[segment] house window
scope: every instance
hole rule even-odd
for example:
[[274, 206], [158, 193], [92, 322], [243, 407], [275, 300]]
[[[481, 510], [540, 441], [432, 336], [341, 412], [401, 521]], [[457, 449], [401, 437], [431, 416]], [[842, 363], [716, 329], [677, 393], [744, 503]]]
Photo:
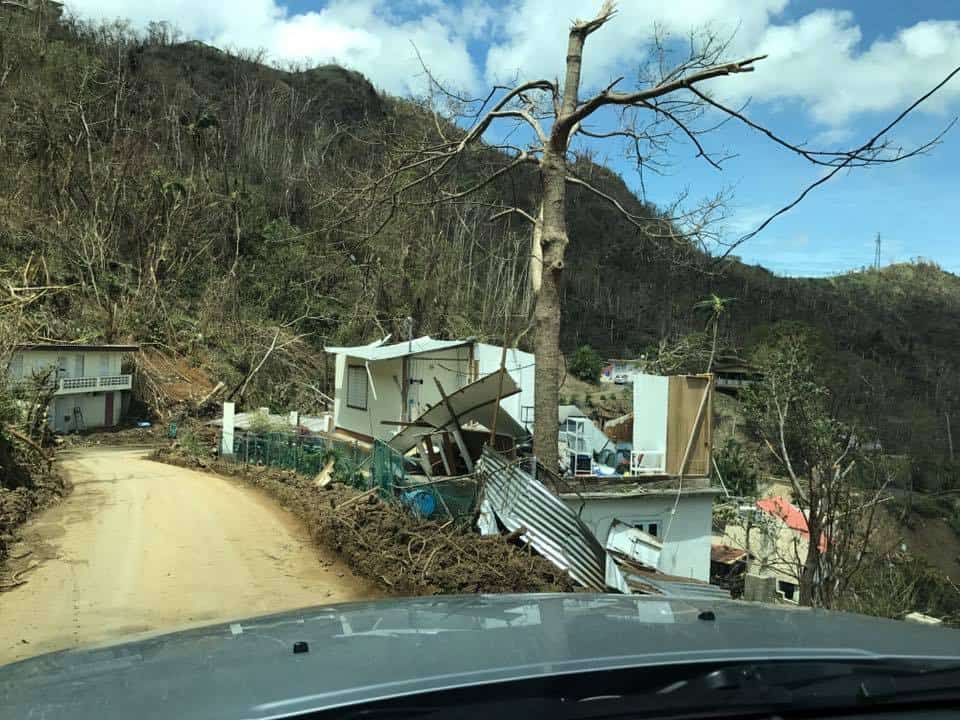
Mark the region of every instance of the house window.
[[658, 537], [658, 523], [649, 523], [647, 526], [647, 533], [654, 537]]
[[529, 425], [533, 423], [534, 419], [534, 406], [522, 406], [521, 411], [521, 422], [525, 425]]
[[783, 593], [785, 600], [794, 600], [794, 595], [796, 591], [796, 584], [780, 580], [778, 583], [778, 589]]
[[348, 366], [347, 383], [347, 406], [354, 409], [367, 410], [368, 400], [368, 376], [365, 366], [361, 365], [352, 365]]

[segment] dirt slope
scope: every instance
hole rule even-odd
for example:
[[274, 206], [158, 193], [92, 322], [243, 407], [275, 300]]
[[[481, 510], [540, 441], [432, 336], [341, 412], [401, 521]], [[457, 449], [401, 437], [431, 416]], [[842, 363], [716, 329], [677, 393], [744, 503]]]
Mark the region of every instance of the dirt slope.
[[70, 498], [36, 518], [24, 529], [24, 540], [15, 553], [32, 552], [23, 562], [40, 563], [22, 576], [28, 583], [0, 595], [0, 664], [53, 650], [117, 639], [133, 634], [244, 617], [272, 611], [372, 597], [379, 594], [335, 559], [318, 555], [301, 523], [256, 490], [221, 477], [146, 460], [144, 450], [85, 448], [64, 454], [63, 468], [76, 487]]

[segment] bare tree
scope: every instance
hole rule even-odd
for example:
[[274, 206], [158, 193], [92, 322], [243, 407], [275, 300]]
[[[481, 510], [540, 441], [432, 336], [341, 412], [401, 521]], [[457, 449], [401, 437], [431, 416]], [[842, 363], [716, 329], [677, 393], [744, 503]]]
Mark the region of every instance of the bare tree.
[[[364, 232], [377, 233], [390, 224], [400, 208], [445, 203], [466, 203], [524, 169], [536, 171], [538, 183], [528, 206], [506, 206], [496, 209], [491, 218], [522, 218], [532, 225], [530, 278], [534, 295], [536, 373], [534, 450], [548, 467], [557, 467], [558, 389], [562, 364], [559, 345], [561, 283], [568, 241], [566, 213], [570, 188], [599, 197], [639, 230], [642, 237], [663, 247], [704, 246], [718, 239], [716, 220], [722, 215], [724, 196], [712, 197], [690, 208], [683, 197], [654, 221], [579, 172], [584, 143], [622, 141], [635, 161], [643, 188], [645, 173], [659, 171], [675, 140], [689, 142], [701, 159], [718, 169], [725, 156], [710, 151], [701, 139], [721, 123], [732, 119], [766, 135], [772, 142], [828, 170], [797, 197], [743, 238], [726, 244], [725, 254], [801, 201], [812, 190], [845, 169], [899, 161], [930, 149], [940, 136], [909, 151], [892, 146], [885, 134], [927, 97], [945, 84], [960, 68], [875, 135], [850, 151], [815, 151], [784, 139], [742, 113], [717, 101], [700, 88], [717, 78], [752, 72], [764, 55], [726, 62], [727, 44], [711, 34], [691, 38], [689, 54], [681, 63], [670, 66], [668, 48], [656, 39], [637, 90], [617, 91], [623, 76], [582, 98], [585, 41], [613, 18], [617, 10], [613, 0], [605, 0], [594, 19], [573, 21], [569, 31], [564, 80], [534, 79], [511, 86], [495, 86], [485, 98], [468, 99], [445, 89], [426, 71], [433, 91], [426, 106], [433, 114], [433, 127], [422, 127], [418, 142], [389, 145], [388, 169], [349, 194], [336, 221], [342, 226], [370, 207], [383, 208], [383, 217]], [[476, 173], [477, 162], [493, 150], [506, 154], [507, 160]], [[451, 111], [442, 116], [438, 107], [445, 103]]]
[[797, 544], [780, 560], [797, 568], [801, 604], [834, 607], [839, 603], [864, 566], [865, 559], [877, 551], [878, 507], [890, 497], [886, 491], [891, 475], [881, 459], [862, 451], [859, 434], [853, 427], [836, 419], [829, 405], [830, 395], [817, 381], [814, 361], [808, 350], [809, 340], [801, 335], [787, 335], [763, 352], [758, 360], [764, 369], [765, 380], [745, 391], [743, 406], [748, 422], [786, 474], [792, 489], [793, 501], [803, 514], [808, 532], [803, 545]]

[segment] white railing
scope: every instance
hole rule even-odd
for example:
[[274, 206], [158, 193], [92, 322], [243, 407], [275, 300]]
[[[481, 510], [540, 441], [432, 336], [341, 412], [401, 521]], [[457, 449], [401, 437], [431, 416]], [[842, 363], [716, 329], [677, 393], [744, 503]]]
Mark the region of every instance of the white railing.
[[62, 378], [57, 381], [56, 395], [65, 394], [106, 390], [122, 390], [131, 389], [132, 385], [131, 375], [116, 375], [93, 377]]
[[635, 450], [631, 452], [630, 469], [632, 475], [661, 474], [665, 473], [665, 452], [653, 450]]

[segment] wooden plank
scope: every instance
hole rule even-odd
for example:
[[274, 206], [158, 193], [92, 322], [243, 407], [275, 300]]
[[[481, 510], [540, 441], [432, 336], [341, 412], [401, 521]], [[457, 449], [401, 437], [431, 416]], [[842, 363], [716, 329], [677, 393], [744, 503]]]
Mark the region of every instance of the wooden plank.
[[447, 395], [438, 379], [434, 378], [438, 390], [454, 423], [453, 432], [454, 438], [469, 473], [474, 472], [474, 465], [462, 435], [459, 419], [454, 410]]
[[421, 438], [418, 444], [418, 459], [423, 470], [427, 477], [432, 477], [432, 464], [430, 460], [429, 439]]
[[456, 462], [456, 456], [449, 432], [444, 431], [442, 434], [442, 449], [445, 458], [449, 458], [449, 463], [447, 466], [447, 471], [448, 475], [454, 475], [457, 467]]
[[693, 447], [696, 436], [703, 433], [699, 432], [704, 421], [704, 412], [709, 400], [711, 388], [708, 382], [702, 394], [695, 420], [691, 429], [686, 447], [680, 464], [679, 473], [682, 476], [685, 472], [690, 458], [690, 454]]
[[[670, 376], [669, 383], [667, 425], [667, 443], [666, 474], [672, 476], [681, 475], [708, 476], [712, 433], [712, 394], [711, 389], [712, 377], [708, 375]], [[701, 412], [700, 406], [706, 392], [706, 404]], [[687, 445], [692, 449], [687, 454]]]

